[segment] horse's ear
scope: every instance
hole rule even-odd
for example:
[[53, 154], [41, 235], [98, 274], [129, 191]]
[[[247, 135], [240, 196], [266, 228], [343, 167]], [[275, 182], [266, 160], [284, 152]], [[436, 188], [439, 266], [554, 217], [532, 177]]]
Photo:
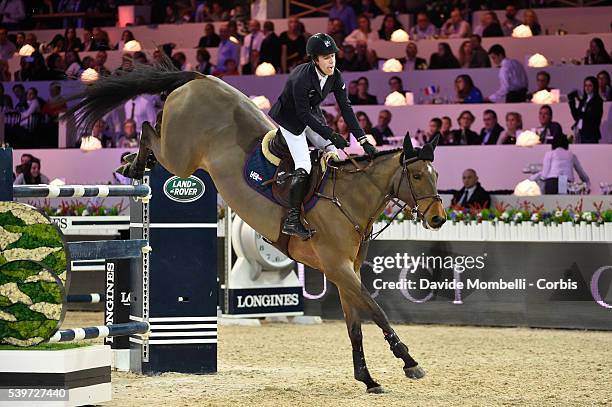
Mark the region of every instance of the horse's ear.
[[440, 135], [438, 132], [429, 143], [429, 145], [430, 143], [434, 151], [439, 141]]
[[409, 132], [406, 132], [406, 134], [403, 143], [403, 154], [404, 160], [412, 158], [417, 156], [417, 152], [414, 148], [412, 144], [411, 138]]

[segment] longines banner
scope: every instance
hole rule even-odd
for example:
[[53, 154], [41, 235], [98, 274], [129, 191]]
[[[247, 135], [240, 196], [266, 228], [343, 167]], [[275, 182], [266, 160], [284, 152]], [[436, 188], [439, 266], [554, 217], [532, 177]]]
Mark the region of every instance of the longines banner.
[[[577, 328], [612, 330], [612, 244], [600, 243], [473, 242], [380, 241], [371, 242], [367, 258], [361, 270], [362, 283], [386, 312], [391, 320], [412, 323], [429, 323]], [[321, 297], [315, 300], [305, 299], [305, 313], [330, 318], [343, 318], [336, 287], [329, 283], [323, 296], [323, 274], [309, 269], [306, 273], [306, 297]]]

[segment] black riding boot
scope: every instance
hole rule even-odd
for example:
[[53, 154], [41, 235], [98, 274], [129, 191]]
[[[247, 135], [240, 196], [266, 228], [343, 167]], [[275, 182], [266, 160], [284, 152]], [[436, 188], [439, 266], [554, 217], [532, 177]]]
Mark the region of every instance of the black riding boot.
[[282, 229], [282, 233], [299, 237], [303, 240], [306, 240], [310, 238], [314, 232], [314, 231], [305, 228], [301, 222], [301, 207], [308, 181], [308, 174], [303, 168], [299, 168], [293, 172], [289, 181], [290, 183], [289, 200], [290, 208], [288, 211], [287, 216]]

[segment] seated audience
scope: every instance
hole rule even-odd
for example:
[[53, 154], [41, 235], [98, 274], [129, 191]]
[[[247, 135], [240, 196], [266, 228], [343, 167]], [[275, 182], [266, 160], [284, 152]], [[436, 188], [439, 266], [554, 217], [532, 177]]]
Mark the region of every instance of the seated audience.
[[47, 176], [41, 173], [41, 163], [39, 159], [35, 157], [33, 157], [22, 166], [22, 171], [17, 177], [14, 182], [14, 185], [28, 185], [45, 184], [49, 184], [50, 180]]
[[489, 49], [489, 55], [494, 65], [501, 67], [498, 74], [499, 82], [499, 88], [495, 93], [489, 96], [488, 100], [495, 103], [521, 103], [525, 101], [527, 92], [528, 82], [527, 75], [524, 66], [518, 60], [507, 58], [503, 46], [496, 44]]
[[221, 71], [217, 65], [216, 69], [213, 71], [212, 75], [219, 77], [232, 76], [236, 76], [240, 74], [238, 70], [238, 65], [235, 60], [231, 59], [227, 59], [222, 70]]
[[427, 61], [424, 59], [417, 56], [418, 52], [418, 48], [415, 42], [409, 42], [406, 46], [405, 51], [406, 57], [399, 60], [403, 66], [403, 70], [406, 71], [424, 70], [427, 69]]
[[484, 126], [481, 130], [480, 135], [481, 144], [486, 145], [492, 145], [496, 144], [501, 134], [504, 130], [504, 128], [498, 124], [498, 120], [496, 112], [490, 109], [488, 109], [483, 112], [483, 120]]
[[219, 46], [221, 40], [218, 34], [216, 34], [214, 25], [211, 23], [207, 23], [204, 28], [204, 34], [199, 40], [197, 48], [214, 48]]
[[376, 68], [376, 58], [375, 53], [367, 49], [367, 43], [363, 41], [358, 41], [356, 48], [349, 44], [343, 45], [341, 55], [337, 58], [337, 68], [341, 71], [348, 71], [352, 72], [361, 71], [368, 71]]
[[356, 45], [358, 41], [368, 42], [370, 43], [379, 39], [378, 33], [372, 30], [370, 20], [365, 16], [361, 15], [358, 19], [358, 27], [349, 34], [344, 40], [344, 42], [349, 44]]
[[15, 44], [8, 39], [8, 30], [4, 27], [0, 27], [0, 60], [8, 60], [12, 58], [17, 51]]
[[272, 64], [278, 73], [280, 71], [281, 63], [281, 44], [279, 38], [274, 31], [274, 25], [272, 21], [266, 21], [263, 25], [264, 38], [262, 42], [259, 57], [260, 63], [266, 62]]
[[419, 12], [416, 17], [416, 24], [410, 30], [409, 35], [411, 39], [417, 41], [423, 39], [430, 39], [438, 35], [438, 30], [436, 26], [431, 23], [429, 18], [426, 12]]
[[330, 8], [329, 13], [329, 18], [336, 18], [342, 21], [344, 27], [345, 35], [350, 33], [357, 28], [357, 20], [355, 12], [351, 5], [347, 4], [348, 2], [345, 0], [334, 0], [334, 5]]
[[438, 51], [432, 54], [430, 60], [429, 65], [429, 69], [451, 69], [460, 67], [459, 63], [457, 59], [454, 55], [448, 43], [443, 42], [438, 44]]
[[455, 81], [455, 87], [457, 95], [456, 103], [472, 104], [473, 103], [483, 103], [483, 97], [481, 92], [474, 84], [470, 75], [459, 75]]
[[67, 77], [65, 73], [65, 69], [66, 69], [64, 60], [59, 53], [51, 53], [47, 58], [47, 63], [48, 71], [47, 80], [65, 80]]
[[31, 119], [34, 114], [41, 112], [41, 105], [40, 101], [38, 97], [38, 91], [35, 87], [30, 87], [27, 92], [27, 102], [28, 106], [26, 110], [21, 113], [21, 119], [20, 126], [28, 128], [31, 124]]
[[528, 26], [530, 28], [533, 35], [536, 36], [540, 35], [542, 30], [538, 20], [538, 18], [534, 10], [530, 9], [526, 9], [523, 15], [524, 20], [523, 24]]
[[206, 48], [199, 48], [196, 53], [197, 66], [195, 66], [195, 70], [203, 74], [207, 75], [211, 75], [215, 68], [215, 67], [210, 61], [211, 56]]
[[403, 29], [402, 25], [394, 14], [390, 13], [391, 14], [386, 14], [381, 25], [380, 29], [378, 30], [379, 38], [382, 40], [390, 41], [391, 36], [394, 32], [399, 29]]
[[565, 137], [561, 126], [559, 123], [552, 120], [553, 114], [551, 106], [547, 105], [542, 105], [539, 110], [539, 119], [540, 127], [536, 128], [536, 133], [540, 136], [540, 140], [542, 144], [551, 144], [554, 139], [560, 137]]
[[565, 135], [554, 139], [552, 143], [552, 149], [544, 155], [542, 171], [535, 174], [530, 177], [531, 180], [540, 180], [544, 182], [544, 194], [563, 194], [567, 193], [567, 182], [574, 182], [574, 168], [582, 181], [586, 183], [590, 190], [590, 179], [582, 167], [577, 157], [573, 153], [568, 150], [568, 141]]
[[138, 147], [138, 135], [136, 126], [136, 122], [132, 119], [127, 119], [123, 125], [122, 131], [119, 138], [117, 142], [117, 148], [134, 148]]
[[496, 13], [492, 11], [484, 12], [485, 20], [485, 25], [482, 32], [482, 37], [500, 37], [504, 36], [504, 34]]
[[334, 18], [330, 18], [328, 21], [327, 34], [331, 36], [334, 40], [337, 45], [339, 46], [344, 43], [344, 40], [346, 36], [344, 32], [344, 28], [342, 23], [340, 19]]
[[514, 112], [508, 112], [506, 115], [506, 130], [502, 132], [502, 133], [497, 142], [498, 145], [516, 144], [516, 140], [521, 131], [523, 127], [522, 118], [521, 114]]
[[22, 84], [15, 84], [12, 89], [16, 99], [14, 107], [16, 111], [23, 112], [28, 109], [28, 105], [27, 96], [25, 88]]
[[369, 80], [365, 77], [360, 77], [357, 81], [357, 88], [358, 90], [353, 103], [355, 105], [377, 105], [378, 103], [376, 96], [372, 95], [368, 93], [369, 87]]
[[513, 4], [508, 4], [505, 9], [505, 15], [506, 19], [502, 23], [502, 29], [505, 36], [511, 36], [514, 29], [523, 23], [516, 17], [518, 12], [517, 7]]
[[121, 35], [121, 39], [118, 42], [113, 49], [119, 51], [123, 51], [125, 44], [131, 41], [135, 40], [135, 38], [133, 34], [130, 30], [124, 30]]
[[[433, 117], [429, 122], [429, 127], [428, 131], [419, 136], [423, 138], [420, 140], [418, 140], [420, 145], [424, 145], [429, 142], [435, 137], [438, 136], [439, 140], [443, 138], [441, 132], [442, 124], [442, 120], [437, 117]], [[419, 137], [417, 135], [417, 140]]]
[[352, 105], [355, 105], [355, 101], [357, 100], [358, 88], [358, 84], [357, 80], [353, 80], [349, 82], [348, 89], [348, 98]]
[[589, 48], [586, 53], [586, 56], [583, 62], [588, 65], [603, 64], [612, 64], [612, 59], [605, 46], [603, 42], [600, 38], [596, 37], [590, 41]]
[[577, 90], [568, 94], [569, 104], [572, 116], [575, 121], [574, 127], [575, 131], [575, 142], [587, 144], [598, 143], [601, 136], [600, 127], [603, 114], [603, 101], [598, 92], [598, 79], [592, 76], [588, 76], [584, 81], [584, 89], [583, 96], [579, 99]]
[[105, 66], [108, 56], [106, 51], [101, 50], [96, 53], [95, 62], [95, 69], [101, 77], [102, 76], [107, 76], [111, 75], [111, 71]]
[[42, 107], [42, 112], [48, 116], [51, 120], [56, 120], [61, 112], [66, 112], [67, 108], [67, 102], [61, 94], [62, 88], [60, 82], [55, 81], [50, 83], [49, 88], [49, 99], [46, 104]]
[[392, 116], [391, 111], [384, 109], [379, 112], [377, 125], [372, 128], [372, 134], [378, 146], [386, 144], [390, 144], [387, 138], [395, 136], [389, 126]]
[[451, 131], [450, 138], [443, 139], [445, 145], [477, 145], [481, 143], [479, 135], [470, 129], [475, 120], [474, 114], [467, 110], [460, 114], [457, 120], [459, 127], [459, 129]]
[[403, 87], [403, 83], [401, 78], [398, 76], [392, 76], [389, 80], [388, 82], [389, 86], [389, 93], [398, 92], [405, 96], [405, 91]]
[[491, 67], [491, 62], [488, 54], [486, 50], [482, 47], [481, 43], [482, 39], [479, 35], [474, 34], [470, 36], [471, 52], [472, 57], [469, 64], [469, 68], [476, 68]]
[[368, 116], [365, 112], [361, 111], [357, 111], [355, 114], [360, 126], [364, 131], [366, 135], [372, 135], [372, 131], [373, 127], [371, 122]]
[[465, 170], [462, 175], [463, 188], [458, 191], [450, 191], [454, 194], [451, 203], [453, 205], [458, 205], [464, 207], [468, 207], [471, 205], [477, 205], [482, 208], [489, 208], [491, 204], [491, 199], [490, 195], [481, 185], [477, 174], [475, 170], [470, 168]]
[[76, 33], [76, 29], [74, 27], [66, 28], [64, 36], [65, 40], [65, 48], [63, 51], [79, 51], [84, 47], [81, 41], [78, 37]]
[[536, 88], [534, 92], [527, 95], [527, 100], [531, 100], [533, 98], [533, 94], [543, 90], [549, 91], [551, 90], [550, 83], [551, 78], [550, 74], [546, 71], [539, 71], [536, 75]]
[[447, 139], [451, 137], [451, 131], [452, 123], [451, 118], [447, 116], [443, 116], [441, 119], [441, 123], [440, 134], [441, 135], [440, 140]]
[[599, 86], [598, 87], [600, 96], [604, 102], [612, 101], [612, 87], [610, 73], [605, 70], [601, 70], [597, 75], [598, 82]]
[[0, 111], [4, 112], [8, 111], [13, 110], [13, 103], [12, 99], [9, 95], [5, 94], [5, 90], [4, 86], [1, 82], [0, 85]]
[[463, 19], [462, 12], [459, 8], [454, 8], [451, 12], [450, 18], [443, 25], [441, 30], [441, 34], [449, 38], [464, 38], [468, 37], [471, 33], [471, 28], [469, 23]]
[[102, 120], [97, 120], [94, 124], [90, 135], [85, 134], [81, 137], [77, 143], [77, 147], [84, 151], [92, 151], [97, 150], [102, 148], [106, 148], [113, 147], [112, 142], [112, 138], [108, 136], [105, 132], [106, 128], [106, 123]]
[[178, 67], [181, 71], [192, 71], [193, 69], [191, 65], [187, 60], [186, 55], [182, 52], [176, 52], [172, 57]]
[[81, 60], [78, 51], [70, 50], [65, 52], [64, 56], [65, 64], [67, 68], [65, 72], [68, 79], [77, 80], [81, 77], [80, 76], [84, 69], [83, 68]]

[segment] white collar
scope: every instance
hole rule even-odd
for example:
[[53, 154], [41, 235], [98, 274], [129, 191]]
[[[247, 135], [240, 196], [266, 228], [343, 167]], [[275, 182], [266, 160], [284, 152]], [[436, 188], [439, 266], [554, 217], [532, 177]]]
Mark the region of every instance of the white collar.
[[324, 79], [327, 79], [328, 75], [322, 74], [316, 66], [315, 64], [315, 70], [318, 77], [319, 82], [320, 82]]

